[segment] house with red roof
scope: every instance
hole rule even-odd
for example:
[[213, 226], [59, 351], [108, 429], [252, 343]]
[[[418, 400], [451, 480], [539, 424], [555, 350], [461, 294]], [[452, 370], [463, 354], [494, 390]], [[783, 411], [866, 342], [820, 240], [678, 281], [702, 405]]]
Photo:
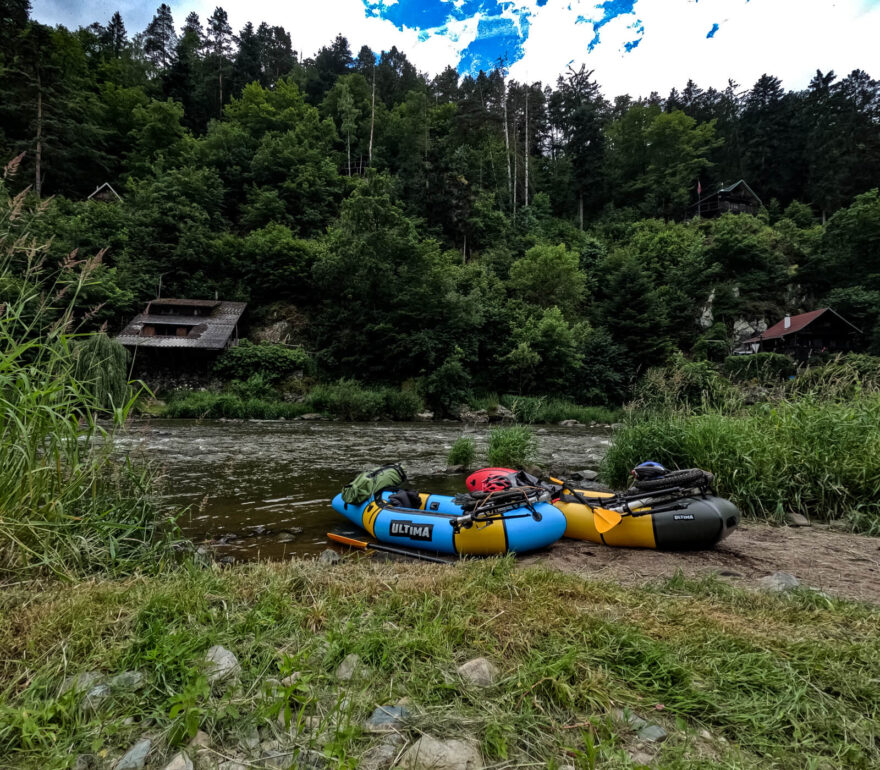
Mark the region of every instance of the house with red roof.
[[841, 353], [851, 351], [857, 344], [861, 331], [831, 308], [823, 308], [809, 312], [785, 317], [762, 333], [743, 341], [740, 348], [741, 352], [773, 352], [787, 354], [799, 361], [805, 361], [817, 353]]

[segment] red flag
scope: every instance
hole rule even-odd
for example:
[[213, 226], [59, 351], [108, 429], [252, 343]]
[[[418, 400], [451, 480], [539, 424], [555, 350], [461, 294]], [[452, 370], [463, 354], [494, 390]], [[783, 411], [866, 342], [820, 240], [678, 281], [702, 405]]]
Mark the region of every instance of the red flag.
[[702, 191], [702, 189], [700, 181], [698, 179], [697, 189], [698, 197], [701, 195]]

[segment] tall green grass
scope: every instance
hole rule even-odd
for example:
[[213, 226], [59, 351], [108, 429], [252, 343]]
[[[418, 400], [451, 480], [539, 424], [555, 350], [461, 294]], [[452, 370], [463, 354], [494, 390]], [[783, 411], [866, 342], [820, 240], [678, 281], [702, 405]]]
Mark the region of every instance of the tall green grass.
[[254, 384], [257, 374], [242, 383], [235, 381], [223, 392], [199, 391], [173, 394], [162, 415], [173, 418], [291, 419], [312, 412], [349, 421], [368, 421], [381, 419], [398, 420], [412, 420], [421, 408], [421, 401], [416, 393], [388, 387], [365, 387], [352, 380], [341, 380], [335, 383], [317, 385], [301, 402], [285, 402], [263, 388], [256, 388]]
[[527, 423], [557, 423], [565, 420], [574, 419], [586, 424], [597, 423], [617, 423], [623, 416], [623, 410], [599, 406], [583, 406], [563, 399], [547, 397], [505, 395], [501, 399], [501, 404], [513, 412], [518, 422]]
[[520, 469], [533, 463], [537, 457], [538, 445], [537, 438], [528, 426], [516, 425], [516, 426], [497, 428], [491, 431], [489, 437], [487, 458], [489, 466], [510, 467], [516, 469]]
[[149, 495], [149, 477], [111, 456], [110, 430], [97, 422], [100, 415], [117, 425], [125, 420], [134, 400], [125, 381], [119, 381], [124, 365], [117, 346], [105, 338], [97, 339], [75, 333], [83, 318], [76, 310], [76, 299], [91, 280], [99, 259], [77, 260], [72, 255], [55, 275], [46, 273], [41, 265], [46, 246], [33, 241], [28, 227], [40, 210], [28, 210], [25, 195], [9, 201], [0, 185], [0, 431], [0, 577], [36, 571], [68, 576], [96, 570], [124, 570], [154, 562], [152, 550], [156, 532], [156, 514]]
[[467, 469], [472, 467], [476, 458], [476, 444], [473, 438], [461, 437], [454, 442], [447, 456], [447, 462], [449, 466], [461, 465]]
[[602, 476], [612, 484], [624, 485], [629, 470], [641, 461], [654, 460], [670, 467], [699, 467], [716, 473], [718, 493], [731, 499], [747, 515], [778, 519], [786, 512], [797, 512], [821, 520], [845, 518], [858, 530], [880, 534], [880, 393], [865, 393], [846, 402], [823, 401], [813, 396], [767, 404], [733, 414], [714, 412], [694, 415], [678, 412], [651, 412], [632, 416], [616, 435], [602, 465]]

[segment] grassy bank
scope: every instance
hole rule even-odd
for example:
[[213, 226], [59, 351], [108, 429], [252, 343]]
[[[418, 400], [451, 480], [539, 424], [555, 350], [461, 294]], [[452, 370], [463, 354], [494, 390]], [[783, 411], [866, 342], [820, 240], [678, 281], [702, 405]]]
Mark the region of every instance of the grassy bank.
[[602, 474], [612, 485], [626, 484], [629, 469], [648, 458], [671, 467], [699, 467], [716, 473], [718, 493], [733, 500], [747, 515], [781, 519], [789, 510], [819, 519], [846, 518], [856, 530], [880, 535], [880, 393], [867, 393], [842, 402], [820, 401], [810, 397], [759, 405], [733, 414], [714, 412], [695, 414], [671, 412], [636, 412], [616, 435], [603, 463]]
[[[416, 392], [387, 387], [366, 387], [352, 380], [317, 385], [299, 402], [286, 401], [264, 388], [250, 393], [242, 382], [222, 392], [210, 391], [173, 392], [160, 416], [175, 418], [292, 419], [311, 412], [345, 420], [366, 421], [379, 419], [404, 421], [413, 419], [426, 408]], [[573, 419], [586, 424], [619, 422], [624, 413], [619, 409], [579, 405], [565, 400], [505, 395], [500, 398], [492, 396], [475, 400], [468, 406], [472, 409], [493, 409], [500, 404], [511, 410], [520, 423], [547, 423], [551, 424]]]
[[[424, 566], [347, 564], [331, 567], [305, 562], [186, 571], [163, 577], [88, 582], [73, 592], [60, 586], [15, 586], [0, 592], [0, 612], [13, 621], [0, 627], [0, 754], [8, 767], [70, 768], [77, 753], [93, 753], [112, 759], [145, 734], [153, 736], [155, 765], [199, 726], [222, 756], [247, 757], [239, 742], [257, 728], [261, 739], [320, 752], [333, 766], [354, 767], [377, 740], [361, 726], [374, 707], [407, 698], [412, 717], [404, 732], [409, 741], [423, 733], [475, 740], [487, 764], [629, 768], [636, 737], [614, 712], [625, 708], [665, 727], [671, 736], [658, 750], [657, 767], [870, 767], [880, 762], [878, 738], [880, 658], [877, 609], [830, 600], [806, 590], [786, 597], [750, 595], [717, 583], [673, 581], [650, 589], [628, 589], [538, 569], [516, 569], [512, 560], [493, 559], [446, 569]], [[113, 693], [93, 710], [82, 710], [75, 692], [57, 697], [66, 676], [95, 670], [108, 677], [132, 669], [146, 675], [142, 690]], [[208, 687], [198, 662], [215, 643], [234, 651], [242, 668], [240, 683], [223, 689]], [[501, 670], [496, 684], [486, 690], [462, 683], [455, 668], [475, 656], [488, 656]], [[357, 653], [367, 670], [349, 684], [339, 684], [334, 673], [344, 657]], [[297, 682], [274, 691], [265, 683], [300, 671]], [[293, 728], [279, 726], [278, 714], [289, 707]]]

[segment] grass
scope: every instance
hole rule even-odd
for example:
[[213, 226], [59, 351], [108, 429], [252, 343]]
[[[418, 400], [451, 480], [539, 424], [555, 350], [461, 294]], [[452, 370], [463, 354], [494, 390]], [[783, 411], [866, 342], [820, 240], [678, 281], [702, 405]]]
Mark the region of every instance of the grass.
[[521, 425], [492, 429], [489, 436], [487, 459], [489, 466], [498, 467], [511, 467], [517, 470], [533, 463], [537, 456], [537, 439], [529, 427]]
[[472, 467], [476, 458], [476, 443], [472, 438], [460, 437], [454, 443], [447, 456], [447, 465], [452, 466], [462, 465], [467, 469]]
[[[319, 752], [334, 765], [353, 768], [375, 740], [361, 725], [375, 706], [408, 698], [415, 717], [407, 736], [474, 737], [488, 765], [519, 766], [633, 767], [626, 751], [637, 739], [613, 714], [625, 708], [664, 725], [671, 735], [657, 756], [657, 767], [741, 768], [872, 767], [879, 763], [880, 646], [878, 609], [830, 599], [804, 589], [784, 597], [748, 594], [713, 581], [695, 583], [677, 579], [652, 588], [629, 589], [536, 568], [516, 569], [512, 559], [488, 559], [447, 569], [418, 565], [376, 565], [357, 559], [329, 570], [305, 561], [183, 571], [171, 575], [85, 582], [75, 592], [56, 584], [11, 586], [0, 593], [0, 612], [11, 621], [0, 626], [0, 754], [14, 768], [70, 768], [77, 753], [101, 753], [111, 761], [147, 731], [157, 737], [156, 766], [197, 726], [211, 734], [214, 747], [228, 756], [238, 753], [237, 740], [256, 727], [264, 738], [283, 733], [276, 716], [286, 707], [298, 729], [283, 740]], [[112, 695], [95, 713], [80, 711], [76, 695], [57, 696], [64, 676], [94, 670], [109, 676], [127, 670], [142, 670], [148, 681], [142, 692]], [[214, 643], [233, 649], [242, 666], [241, 685], [221, 691], [207, 687], [198, 662]], [[488, 690], [469, 688], [454, 674], [458, 664], [477, 656], [488, 656], [502, 671], [498, 683]], [[349, 653], [357, 653], [369, 669], [364, 679], [340, 686], [332, 672]], [[302, 675], [294, 686], [273, 690], [265, 682], [296, 670]], [[319, 722], [314, 730], [305, 728], [307, 716]]]
[[866, 393], [847, 402], [820, 401], [810, 397], [762, 405], [731, 415], [715, 412], [693, 415], [669, 412], [655, 412], [632, 416], [616, 435], [602, 465], [602, 476], [613, 485], [625, 484], [628, 471], [641, 461], [654, 460], [670, 467], [699, 467], [716, 473], [718, 493], [731, 499], [745, 514], [765, 518], [778, 518], [790, 511], [825, 520], [845, 518], [858, 530], [880, 535], [880, 393]]
[[103, 335], [77, 334], [84, 320], [74, 303], [94, 283], [100, 256], [78, 261], [71, 254], [56, 273], [44, 269], [46, 245], [35, 242], [27, 228], [40, 213], [26, 209], [24, 193], [11, 201], [6, 199], [0, 182], [0, 287], [4, 288], [0, 312], [0, 578], [40, 573], [71, 578], [93, 571], [128, 572], [135, 569], [154, 569], [169, 556], [163, 540], [157, 537], [157, 516], [149, 491], [149, 473], [137, 471], [111, 455], [110, 429], [98, 423], [98, 415], [117, 425], [125, 420], [133, 404], [125, 369], [126, 351]]
[[501, 400], [502, 405], [513, 411], [516, 416], [517, 421], [524, 423], [557, 423], [565, 420], [574, 419], [586, 424], [597, 423], [603, 423], [608, 424], [620, 421], [623, 416], [623, 410], [598, 406], [582, 406], [563, 399], [543, 397], [518, 396], [506, 395]]
[[173, 394], [164, 410], [163, 416], [176, 418], [292, 419], [307, 413], [317, 413], [350, 421], [366, 421], [382, 419], [397, 420], [412, 420], [422, 407], [421, 401], [415, 393], [388, 387], [369, 388], [349, 379], [330, 384], [319, 384], [300, 402], [287, 402], [263, 392], [258, 395], [247, 395], [247, 389], [232, 383], [227, 392], [199, 391]]

